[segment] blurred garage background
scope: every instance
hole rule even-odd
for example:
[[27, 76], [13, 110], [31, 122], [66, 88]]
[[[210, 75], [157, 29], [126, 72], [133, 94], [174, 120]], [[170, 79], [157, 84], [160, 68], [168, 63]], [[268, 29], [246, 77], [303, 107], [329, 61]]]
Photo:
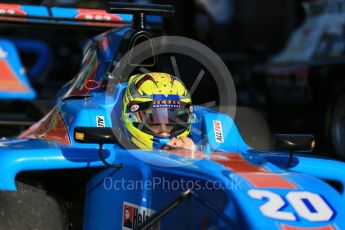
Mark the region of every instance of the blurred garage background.
[[[170, 4], [175, 6], [176, 12], [175, 16], [166, 20], [164, 24], [164, 34], [184, 36], [198, 40], [213, 49], [226, 63], [235, 81], [239, 105], [253, 107], [259, 110], [266, 118], [274, 133], [313, 133], [317, 140], [317, 151], [328, 156], [345, 159], [345, 78], [344, 74], [345, 64], [345, 0], [165, 0], [147, 0], [138, 2]], [[37, 100], [33, 103], [35, 110], [25, 104], [20, 107], [17, 101], [1, 101], [0, 120], [4, 121], [0, 125], [13, 128], [1, 129], [1, 135], [13, 135], [19, 132], [18, 125], [13, 120], [21, 120], [21, 130], [38, 119], [50, 109], [60, 87], [71, 79], [78, 73], [82, 55], [82, 47], [90, 36], [103, 31], [104, 28], [84, 29], [45, 26], [37, 27], [0, 24], [0, 36], [12, 39], [24, 38], [43, 41], [48, 51], [45, 67], [30, 80], [37, 93]], [[53, 1], [42, 1], [42, 4], [55, 4], [67, 6], [90, 7], [101, 8], [105, 1], [81, 1], [65, 0]], [[29, 70], [35, 63], [36, 56], [29, 52], [19, 51], [24, 67]], [[17, 112], [26, 108], [25, 118], [14, 118], [13, 114]], [[8, 3], [37, 4], [38, 1], [7, 1]]]

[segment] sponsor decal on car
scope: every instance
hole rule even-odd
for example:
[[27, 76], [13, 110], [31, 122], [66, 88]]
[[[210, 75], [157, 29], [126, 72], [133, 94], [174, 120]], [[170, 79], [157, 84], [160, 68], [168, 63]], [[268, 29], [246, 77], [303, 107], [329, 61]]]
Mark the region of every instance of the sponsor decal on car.
[[0, 4], [0, 15], [26, 15], [27, 13], [21, 9], [21, 6], [17, 4]]
[[85, 133], [76, 132], [75, 135], [75, 139], [78, 140], [84, 140], [85, 135], [83, 134]]
[[97, 127], [105, 127], [105, 121], [104, 116], [96, 116], [96, 121]]
[[[122, 227], [123, 230], [127, 230], [136, 229], [145, 221], [152, 215], [156, 212], [154, 210], [139, 206], [124, 201], [123, 206]], [[157, 223], [149, 228], [152, 230], [159, 230], [160, 228], [159, 222], [158, 221]]]
[[77, 19], [91, 20], [102, 21], [122, 21], [121, 17], [117, 16], [118, 15], [110, 14], [108, 13], [103, 10], [80, 9], [79, 8], [78, 13], [75, 17]]
[[[306, 191], [290, 191], [284, 196], [281, 195], [269, 190], [264, 190], [252, 189], [248, 191], [248, 194], [251, 198], [259, 200], [263, 200], [265, 202], [259, 208], [261, 212], [264, 216], [279, 220], [296, 221], [300, 221], [302, 218], [310, 222], [322, 222], [331, 220], [335, 213], [325, 198], [318, 194]], [[290, 206], [290, 210], [285, 208]]]
[[215, 135], [215, 139], [217, 143], [224, 143], [224, 139], [222, 127], [221, 121], [214, 120], [213, 123], [214, 131]]

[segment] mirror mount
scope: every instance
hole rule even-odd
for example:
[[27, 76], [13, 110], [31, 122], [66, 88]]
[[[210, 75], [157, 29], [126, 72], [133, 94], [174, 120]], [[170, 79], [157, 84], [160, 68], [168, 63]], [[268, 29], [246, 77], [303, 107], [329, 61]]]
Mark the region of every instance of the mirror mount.
[[123, 165], [121, 164], [111, 164], [106, 161], [103, 154], [103, 145], [106, 144], [111, 144], [118, 143], [118, 141], [114, 134], [112, 129], [110, 128], [96, 127], [76, 127], [74, 130], [74, 140], [79, 143], [99, 144], [99, 155], [100, 159], [103, 163], [103, 164], [109, 168], [114, 168], [118, 169], [123, 167]]
[[293, 161], [294, 152], [296, 151], [301, 152], [309, 152], [313, 150], [315, 146], [315, 138], [313, 135], [309, 134], [276, 134], [275, 137], [275, 149], [278, 150], [289, 151], [289, 159], [285, 166], [285, 168], [289, 168], [291, 165]]
[[147, 4], [122, 3], [118, 2], [108, 2], [106, 10], [109, 13], [131, 14], [133, 15], [133, 19], [132, 24], [133, 24], [133, 28], [140, 30], [145, 30], [146, 23], [145, 22], [145, 16], [147, 15], [166, 16], [173, 16], [175, 12], [174, 7], [170, 5]]
[[105, 166], [109, 168], [113, 168], [118, 169], [123, 167], [123, 165], [121, 164], [111, 164], [106, 161], [103, 154], [103, 144], [101, 143], [99, 143], [99, 155], [101, 160]]
[[288, 161], [284, 166], [284, 168], [288, 169], [292, 165], [294, 154], [293, 155], [294, 151], [295, 150], [290, 149], [289, 152], [289, 157]]

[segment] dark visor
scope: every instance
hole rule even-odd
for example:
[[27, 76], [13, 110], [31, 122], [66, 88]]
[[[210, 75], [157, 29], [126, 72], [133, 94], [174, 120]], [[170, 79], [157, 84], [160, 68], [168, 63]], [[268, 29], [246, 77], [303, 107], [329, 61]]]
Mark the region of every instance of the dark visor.
[[137, 121], [141, 123], [152, 124], [165, 124], [172, 125], [184, 123], [188, 123], [190, 114], [190, 112], [189, 108], [181, 109], [156, 108], [158, 109], [151, 109], [143, 111], [140, 111], [136, 113]]

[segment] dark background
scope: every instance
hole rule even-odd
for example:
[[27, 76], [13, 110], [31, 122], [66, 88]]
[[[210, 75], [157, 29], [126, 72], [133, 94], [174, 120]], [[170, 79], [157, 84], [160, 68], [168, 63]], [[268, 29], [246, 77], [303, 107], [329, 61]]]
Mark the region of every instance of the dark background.
[[[224, 20], [216, 20], [205, 5], [203, 0], [148, 0], [139, 2], [146, 2], [175, 5], [176, 13], [174, 17], [165, 19], [163, 34], [184, 36], [200, 41], [216, 52], [224, 61], [227, 65], [235, 82], [238, 100], [238, 105], [254, 107], [260, 111], [266, 118], [273, 131], [277, 133], [312, 133], [316, 135], [318, 142], [316, 150], [331, 153], [330, 156], [336, 156], [331, 134], [332, 118], [334, 111], [334, 105], [339, 97], [339, 92], [345, 92], [343, 88], [335, 88], [344, 83], [342, 75], [344, 71], [342, 66], [345, 62], [341, 60], [334, 66], [333, 59], [325, 64], [315, 66], [308, 63], [291, 63], [296, 66], [308, 69], [308, 78], [307, 87], [311, 94], [311, 98], [295, 98], [285, 95], [286, 102], [277, 102], [271, 92], [274, 86], [267, 85], [267, 79], [270, 77], [266, 70], [271, 58], [282, 51], [294, 31], [301, 26], [306, 18], [306, 14], [302, 6], [302, 2], [318, 2], [316, 1], [288, 0], [228, 0], [223, 8], [223, 13], [228, 12], [228, 18]], [[13, 27], [6, 25], [1, 25], [0, 36], [5, 37], [18, 37], [43, 39], [51, 48], [53, 52], [52, 63], [44, 78], [44, 83], [32, 81], [34, 86], [38, 92], [38, 99], [54, 99], [59, 88], [71, 79], [78, 73], [82, 56], [82, 48], [88, 38], [105, 30], [99, 29], [82, 29], [54, 27], [35, 27], [29, 26]], [[42, 4], [53, 4], [69, 6], [103, 8], [104, 1], [61, 1], [42, 1]], [[208, 82], [201, 84], [198, 98], [207, 97]], [[290, 71], [287, 76], [293, 85], [299, 78], [294, 71]], [[22, 53], [23, 64], [29, 67], [33, 58]], [[222, 0], [209, 0], [213, 5], [221, 4]], [[37, 5], [37, 1], [18, 1], [22, 3], [33, 3]], [[6, 1], [11, 4], [15, 1]], [[344, 43], [345, 45], [345, 38], [341, 38]]]

